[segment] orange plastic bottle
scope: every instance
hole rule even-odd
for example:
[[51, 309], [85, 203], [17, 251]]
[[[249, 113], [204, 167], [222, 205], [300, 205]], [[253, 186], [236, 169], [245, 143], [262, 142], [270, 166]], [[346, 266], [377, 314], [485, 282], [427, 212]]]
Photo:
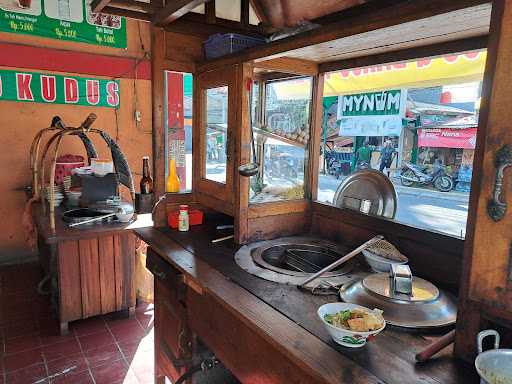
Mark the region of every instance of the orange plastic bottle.
[[166, 181], [166, 192], [174, 193], [178, 193], [180, 190], [180, 181], [177, 175], [176, 167], [176, 163], [175, 159], [170, 159], [169, 163], [169, 167], [168, 174]]

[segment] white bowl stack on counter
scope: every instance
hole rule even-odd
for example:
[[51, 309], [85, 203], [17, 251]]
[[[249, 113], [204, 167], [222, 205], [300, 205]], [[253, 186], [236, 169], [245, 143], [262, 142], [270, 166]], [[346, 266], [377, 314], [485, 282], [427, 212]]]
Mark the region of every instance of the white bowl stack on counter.
[[[55, 185], [53, 186], [54, 198], [54, 206], [56, 207], [60, 205], [64, 199], [64, 195], [61, 191], [61, 186]], [[50, 200], [51, 190], [49, 185], [46, 185], [43, 189], [43, 195], [46, 200], [50, 203]]]

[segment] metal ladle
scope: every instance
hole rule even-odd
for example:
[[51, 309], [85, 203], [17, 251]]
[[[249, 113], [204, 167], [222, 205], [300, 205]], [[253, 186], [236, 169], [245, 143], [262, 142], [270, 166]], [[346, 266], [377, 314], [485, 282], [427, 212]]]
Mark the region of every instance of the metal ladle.
[[256, 156], [254, 137], [252, 122], [252, 80], [248, 78], [247, 87], [249, 92], [248, 103], [248, 110], [249, 120], [251, 135], [252, 157], [252, 162], [245, 164], [241, 165], [238, 169], [240, 175], [245, 177], [249, 177], [253, 176], [257, 174], [259, 170], [259, 163], [257, 163]]

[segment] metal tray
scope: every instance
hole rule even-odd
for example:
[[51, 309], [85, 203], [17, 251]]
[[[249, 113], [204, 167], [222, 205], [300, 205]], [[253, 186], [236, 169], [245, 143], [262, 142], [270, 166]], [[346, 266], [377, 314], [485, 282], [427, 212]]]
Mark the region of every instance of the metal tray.
[[[77, 208], [79, 209], [74, 209], [66, 211], [62, 214], [62, 218], [64, 222], [71, 224], [77, 223], [94, 218], [105, 215], [105, 213], [96, 211], [86, 208]], [[104, 219], [89, 223], [83, 224], [84, 226], [104, 223], [113, 221], [115, 217], [110, 217]]]

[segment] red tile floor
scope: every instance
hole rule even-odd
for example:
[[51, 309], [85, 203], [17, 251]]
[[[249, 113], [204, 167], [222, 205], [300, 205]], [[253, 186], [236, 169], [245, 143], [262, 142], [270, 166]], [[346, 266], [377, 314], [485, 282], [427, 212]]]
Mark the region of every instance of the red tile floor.
[[153, 383], [154, 368], [153, 335], [153, 304], [141, 303], [137, 306], [135, 318], [129, 319], [120, 313], [96, 317], [70, 323], [70, 335], [60, 336], [58, 330], [58, 322], [51, 311], [48, 296], [37, 295], [36, 286], [42, 275], [37, 264], [26, 264], [16, 266], [0, 267], [0, 384], [48, 384], [52, 383], [87, 384], [146, 384]]

